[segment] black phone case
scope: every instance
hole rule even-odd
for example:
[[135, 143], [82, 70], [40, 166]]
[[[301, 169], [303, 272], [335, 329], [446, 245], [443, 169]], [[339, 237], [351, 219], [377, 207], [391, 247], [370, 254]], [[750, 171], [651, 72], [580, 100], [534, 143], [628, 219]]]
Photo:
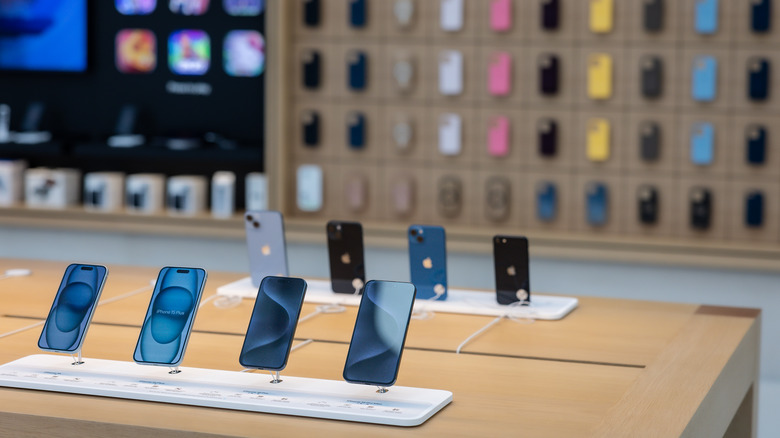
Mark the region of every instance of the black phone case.
[[769, 95], [770, 65], [769, 60], [762, 58], [751, 58], [748, 62], [748, 94], [750, 99], [754, 101], [764, 101], [768, 99]]
[[355, 294], [355, 286], [353, 282], [357, 279], [361, 280], [359, 293], [362, 293], [365, 280], [364, 252], [362, 226], [357, 222], [329, 221], [326, 227], [332, 288], [335, 293]]
[[655, 56], [644, 56], [641, 61], [641, 85], [642, 95], [646, 98], [652, 99], [660, 97], [662, 93], [663, 79], [663, 65], [661, 59]]
[[315, 50], [312, 50], [304, 54], [304, 60], [302, 60], [303, 66], [303, 86], [308, 89], [315, 89], [319, 88], [321, 80], [321, 56], [319, 52]]
[[559, 58], [553, 54], [542, 54], [539, 58], [539, 74], [540, 79], [539, 88], [542, 95], [556, 95], [559, 91]]
[[692, 229], [705, 230], [709, 228], [711, 224], [712, 206], [712, 195], [709, 189], [698, 187], [694, 187], [690, 193], [690, 221]]
[[541, 15], [540, 19], [542, 28], [546, 30], [555, 30], [559, 28], [560, 20], [560, 0], [539, 0], [541, 3]]
[[350, 0], [349, 8], [350, 16], [349, 18], [350, 24], [353, 28], [363, 28], [367, 26], [368, 11], [367, 0]]
[[640, 223], [650, 225], [657, 223], [658, 219], [658, 191], [655, 187], [648, 185], [643, 185], [638, 188], [637, 194], [638, 204], [638, 215]]
[[770, 31], [771, 27], [771, 16], [772, 0], [761, 0], [757, 1], [753, 0], [751, 7], [751, 27], [754, 33], [765, 33]]
[[746, 194], [745, 205], [745, 226], [752, 228], [758, 228], [762, 226], [764, 221], [763, 219], [764, 215], [764, 197], [762, 191], [754, 191]]
[[321, 19], [321, 0], [303, 0], [303, 24], [307, 27], [316, 27], [320, 25]]
[[506, 220], [510, 213], [511, 197], [511, 187], [510, 183], [506, 178], [500, 177], [490, 177], [486, 183], [486, 197], [485, 214], [488, 219], [495, 222]]
[[463, 200], [462, 199], [463, 189], [461, 180], [454, 176], [444, 176], [439, 180], [438, 187], [437, 208], [440, 215], [447, 218], [454, 218], [461, 214]]
[[355, 51], [349, 55], [351, 59], [347, 61], [348, 79], [348, 87], [354, 91], [361, 91], [366, 89], [367, 85], [367, 79], [368, 61], [366, 53], [362, 51]]
[[660, 127], [656, 122], [650, 121], [645, 121], [640, 126], [640, 156], [643, 161], [651, 162], [656, 161], [660, 158], [661, 136], [661, 131]]
[[645, 0], [644, 3], [643, 13], [644, 13], [643, 17], [644, 29], [648, 32], [659, 32], [663, 29], [664, 19], [664, 0]]
[[305, 111], [302, 117], [302, 136], [304, 145], [311, 148], [319, 147], [320, 129], [320, 117], [318, 112], [314, 111]]
[[766, 157], [767, 129], [761, 125], [750, 125], [746, 131], [746, 159], [749, 164], [756, 165], [760, 165], [765, 163]]
[[553, 119], [545, 118], [540, 120], [537, 126], [538, 138], [538, 144], [539, 154], [544, 157], [553, 157], [557, 154], [558, 134], [558, 123]]
[[521, 301], [519, 291], [524, 290], [526, 294], [523, 305], [530, 304], [531, 298], [529, 268], [528, 241], [526, 237], [502, 236], [495, 236], [493, 240], [494, 248], [494, 262], [497, 302], [502, 305], [506, 305]]

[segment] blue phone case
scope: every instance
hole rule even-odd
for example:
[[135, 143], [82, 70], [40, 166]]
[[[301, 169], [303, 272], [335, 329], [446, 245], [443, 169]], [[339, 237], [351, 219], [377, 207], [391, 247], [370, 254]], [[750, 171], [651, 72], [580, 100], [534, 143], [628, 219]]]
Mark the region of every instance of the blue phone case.
[[765, 127], [760, 125], [753, 125], [748, 127], [746, 134], [746, 138], [747, 154], [746, 158], [748, 163], [754, 165], [759, 165], [764, 163], [766, 159], [766, 152], [767, 132]]
[[165, 267], [159, 273], [133, 356], [134, 361], [140, 364], [168, 366], [178, 366], [183, 359], [206, 280], [206, 271], [199, 268]]
[[358, 51], [352, 55], [357, 59], [351, 59], [348, 63], [348, 84], [350, 89], [354, 91], [361, 91], [366, 89], [367, 85], [367, 78], [368, 62], [366, 52]]
[[438, 294], [437, 300], [447, 300], [446, 237], [444, 228], [440, 226], [411, 225], [408, 230], [408, 241], [411, 281], [417, 289], [417, 298], [424, 300], [432, 299]]
[[745, 208], [745, 225], [752, 228], [757, 228], [763, 226], [764, 206], [764, 200], [763, 193], [759, 191], [754, 191], [747, 194]]
[[693, 164], [702, 166], [711, 165], [714, 159], [714, 141], [715, 131], [713, 125], [707, 122], [701, 122], [693, 124], [690, 141], [690, 159]]
[[717, 75], [718, 63], [715, 57], [707, 55], [702, 55], [695, 58], [693, 62], [692, 77], [692, 98], [697, 101], [702, 102], [709, 102], [714, 101], [717, 95]]
[[713, 34], [718, 31], [719, 4], [719, 0], [696, 0], [694, 16], [695, 14], [694, 23], [695, 31], [699, 34], [705, 34], [703, 35]]
[[551, 222], [555, 220], [557, 211], [557, 189], [554, 183], [550, 182], [541, 182], [537, 187], [537, 217], [540, 221], [547, 222]]
[[348, 120], [347, 132], [348, 144], [351, 149], [364, 149], [366, 142], [366, 119], [363, 113], [356, 112], [352, 114], [352, 120]]
[[748, 80], [747, 89], [749, 98], [754, 101], [766, 101], [769, 95], [770, 65], [769, 61], [764, 58], [753, 58], [748, 61]]
[[757, 2], [753, 0], [751, 10], [751, 26], [754, 33], [765, 33], [769, 31], [771, 27], [772, 1], [770, 0], [761, 0]]
[[71, 264], [66, 269], [38, 342], [38, 347], [43, 350], [56, 352], [73, 353], [81, 348], [104, 285], [108, 270], [103, 266], [91, 265]]
[[355, 28], [364, 28], [367, 23], [367, 17], [368, 13], [367, 8], [367, 0], [350, 0], [349, 11], [349, 17], [350, 25]]
[[602, 226], [606, 224], [608, 220], [608, 189], [604, 183], [593, 183], [588, 188], [586, 194], [586, 219], [588, 224], [592, 226]]

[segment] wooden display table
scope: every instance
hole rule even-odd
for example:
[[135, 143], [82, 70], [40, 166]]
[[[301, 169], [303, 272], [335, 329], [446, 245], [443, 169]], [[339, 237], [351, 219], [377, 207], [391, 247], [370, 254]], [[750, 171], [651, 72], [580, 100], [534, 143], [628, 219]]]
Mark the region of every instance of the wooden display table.
[[[758, 310], [581, 297], [579, 308], [561, 321], [537, 321], [526, 325], [505, 319], [456, 354], [455, 349], [469, 335], [491, 321], [491, 317], [437, 314], [430, 319], [412, 321], [397, 385], [452, 391], [454, 401], [424, 424], [413, 429], [86, 396], [1, 388], [0, 393], [0, 436], [156, 436], [372, 436], [643, 436], [755, 436], [756, 426], [760, 314]], [[111, 266], [102, 301], [121, 297], [98, 308], [84, 346], [84, 357], [130, 361], [151, 292], [148, 282], [156, 277], [157, 269]], [[249, 299], [236, 307], [223, 310], [207, 302], [199, 312], [183, 366], [239, 371], [238, 356], [253, 304]], [[317, 315], [299, 325], [295, 339], [314, 341], [293, 352], [284, 375], [340, 380], [356, 309], [349, 308], [343, 313]], [[0, 280], [0, 334], [39, 323], [46, 316], [66, 263], [0, 260], [0, 273], [10, 268], [32, 268], [33, 276]], [[35, 327], [0, 339], [0, 364], [39, 352], [36, 346], [41, 327]], [[210, 272], [203, 299], [214, 295], [217, 287], [244, 275]], [[302, 316], [314, 312], [317, 306], [305, 305]]]

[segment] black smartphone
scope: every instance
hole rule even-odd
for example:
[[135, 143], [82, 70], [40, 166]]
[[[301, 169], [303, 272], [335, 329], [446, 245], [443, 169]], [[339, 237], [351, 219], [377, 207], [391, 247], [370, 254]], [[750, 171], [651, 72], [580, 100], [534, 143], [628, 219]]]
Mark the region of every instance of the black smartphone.
[[362, 227], [360, 223], [354, 222], [331, 221], [326, 225], [332, 292], [351, 294], [362, 293], [365, 282], [364, 252]]
[[709, 189], [701, 187], [693, 187], [689, 193], [690, 199], [690, 221], [692, 229], [705, 230], [709, 228], [711, 224], [712, 208], [712, 195]]
[[497, 301], [501, 306], [519, 302], [523, 305], [529, 305], [531, 300], [530, 285], [528, 239], [521, 236], [507, 236], [497, 235], [493, 239], [495, 276]]
[[756, 33], [764, 33], [769, 32], [771, 28], [772, 6], [772, 0], [753, 0], [751, 8], [751, 28]]
[[559, 89], [560, 64], [558, 56], [551, 54], [541, 54], [538, 59], [539, 77], [539, 90], [542, 95], [550, 96], [558, 93]]
[[537, 125], [538, 133], [538, 143], [539, 155], [543, 157], [551, 157], [555, 156], [557, 152], [558, 136], [558, 124], [554, 119], [546, 118], [542, 118]]
[[301, 60], [303, 68], [302, 67], [303, 75], [302, 80], [304, 88], [309, 89], [315, 89], [319, 88], [321, 80], [321, 56], [318, 50], [309, 50], [304, 52]]
[[304, 26], [309, 27], [315, 27], [319, 26], [321, 17], [321, 0], [301, 0], [303, 3], [303, 14], [302, 18]]
[[267, 276], [262, 281], [259, 288], [254, 307], [239, 358], [239, 363], [246, 368], [280, 371], [286, 367], [308, 284], [303, 279], [288, 277]]
[[80, 350], [102, 291], [108, 272], [106, 267], [97, 265], [70, 264], [66, 269], [39, 339], [38, 346], [41, 350], [66, 353], [74, 353]]
[[539, 0], [541, 4], [541, 13], [540, 22], [542, 29], [550, 31], [558, 29], [560, 21], [560, 0]]
[[748, 95], [751, 100], [756, 101], [763, 101], [768, 100], [770, 88], [770, 79], [771, 75], [770, 70], [770, 64], [768, 60], [764, 58], [757, 57], [749, 60], [748, 63]]
[[403, 350], [416, 294], [415, 286], [410, 283], [371, 280], [367, 283], [359, 307], [343, 373], [343, 379], [350, 383], [383, 386], [391, 386], [396, 382]]
[[657, 223], [658, 219], [658, 190], [654, 187], [650, 185], [643, 185], [638, 188], [637, 194], [638, 204], [638, 217], [641, 224], [650, 225]]
[[660, 156], [661, 140], [661, 130], [659, 125], [653, 121], [645, 121], [640, 126], [640, 134], [639, 138], [640, 144], [640, 156], [643, 161], [652, 162], [658, 160]]
[[312, 148], [316, 148], [320, 143], [320, 117], [318, 112], [310, 110], [302, 113], [301, 123], [303, 144], [307, 147]]
[[662, 93], [663, 81], [663, 65], [660, 57], [650, 55], [642, 58], [641, 61], [641, 86], [642, 94], [645, 98], [652, 99], [660, 97]]
[[766, 159], [767, 131], [763, 125], [751, 125], [747, 127], [746, 134], [746, 161], [752, 165], [759, 165], [764, 163]]
[[650, 32], [658, 32], [663, 29], [664, 17], [664, 0], [644, 0], [644, 10], [643, 19], [645, 31]]

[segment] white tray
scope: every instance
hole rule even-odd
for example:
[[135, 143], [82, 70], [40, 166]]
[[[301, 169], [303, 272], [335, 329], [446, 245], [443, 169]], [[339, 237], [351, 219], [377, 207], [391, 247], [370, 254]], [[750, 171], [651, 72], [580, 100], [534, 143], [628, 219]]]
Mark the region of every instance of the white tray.
[[134, 363], [96, 359], [85, 359], [82, 365], [72, 365], [70, 356], [40, 354], [28, 356], [0, 366], [0, 386], [158, 402], [216, 408], [400, 426], [415, 426], [423, 423], [452, 401], [452, 393], [447, 391], [395, 386], [381, 395], [374, 386], [355, 385], [340, 381], [281, 376], [282, 383], [270, 384], [271, 376], [267, 373], [247, 373], [182, 367], [180, 374], [169, 374], [166, 367], [142, 366]]
[[[533, 294], [531, 304], [527, 306], [512, 306], [500, 305], [496, 302], [495, 294], [483, 291], [449, 288], [447, 300], [439, 301], [419, 300], [415, 302], [415, 310], [436, 312], [493, 316], [502, 316], [548, 320], [559, 320], [576, 308], [578, 304], [578, 298]], [[306, 279], [308, 286], [305, 297], [305, 302], [321, 304], [336, 304], [352, 306], [359, 305], [360, 295], [333, 293], [329, 281]], [[218, 295], [237, 296], [253, 299], [257, 296], [258, 288], [252, 285], [250, 276], [217, 288]]]

